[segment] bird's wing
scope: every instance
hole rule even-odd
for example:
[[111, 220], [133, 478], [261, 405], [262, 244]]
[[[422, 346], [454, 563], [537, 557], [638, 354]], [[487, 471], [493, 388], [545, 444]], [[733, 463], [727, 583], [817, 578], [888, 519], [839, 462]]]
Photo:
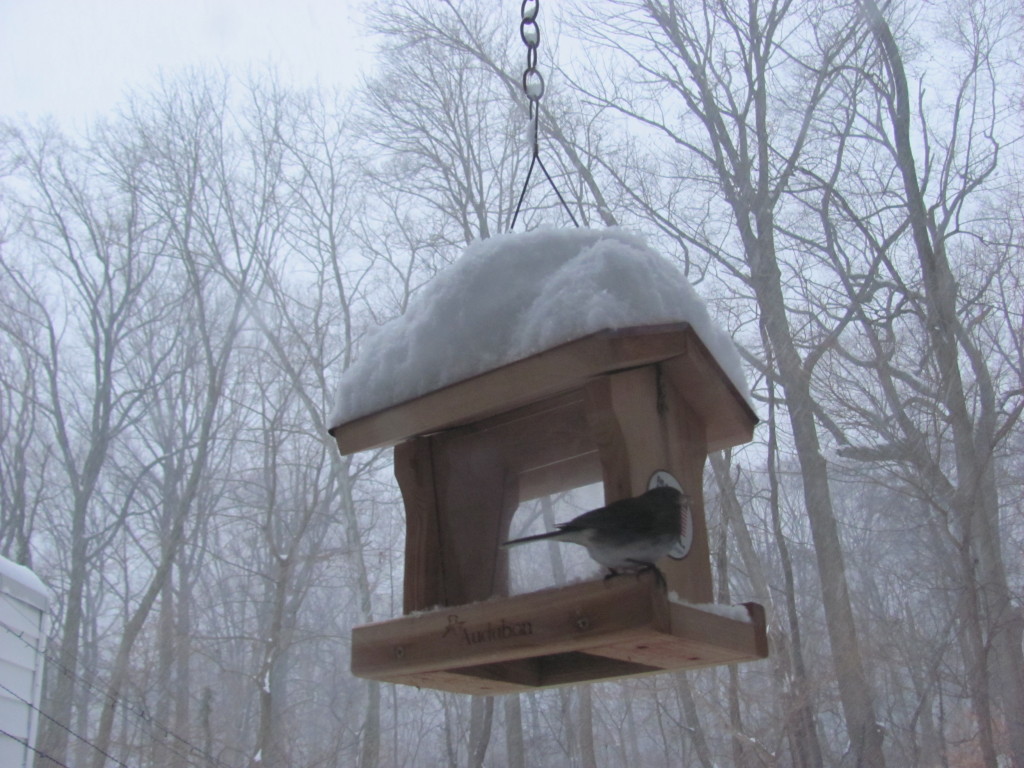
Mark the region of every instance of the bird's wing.
[[645, 533], [651, 530], [655, 518], [650, 514], [637, 513], [635, 499], [628, 498], [614, 502], [607, 506], [584, 513], [570, 521], [557, 527], [561, 530], [568, 531], [586, 528], [597, 530], [611, 530], [623, 532]]

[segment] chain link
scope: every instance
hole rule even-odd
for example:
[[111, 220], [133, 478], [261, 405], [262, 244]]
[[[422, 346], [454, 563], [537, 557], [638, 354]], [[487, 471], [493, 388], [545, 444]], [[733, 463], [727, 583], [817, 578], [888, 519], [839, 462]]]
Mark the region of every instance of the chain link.
[[527, 64], [522, 77], [522, 83], [524, 92], [531, 105], [535, 105], [543, 95], [545, 85], [543, 77], [537, 68], [538, 54], [538, 49], [540, 41], [540, 29], [536, 19], [539, 13], [539, 0], [523, 0], [521, 7], [521, 13], [520, 36], [527, 49]]

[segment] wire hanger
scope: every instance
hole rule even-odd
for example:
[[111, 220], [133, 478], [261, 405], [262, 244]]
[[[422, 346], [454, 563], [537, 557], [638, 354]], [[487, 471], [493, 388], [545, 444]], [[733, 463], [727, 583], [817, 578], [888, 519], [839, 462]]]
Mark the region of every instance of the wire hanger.
[[545, 89], [545, 82], [537, 66], [540, 31], [537, 19], [539, 12], [540, 0], [522, 0], [521, 12], [520, 36], [527, 50], [527, 64], [522, 76], [522, 86], [529, 104], [530, 129], [532, 141], [532, 159], [520, 194], [516, 206], [509, 231], [513, 230], [521, 210], [535, 166], [539, 166], [573, 224], [578, 228], [579, 224], [552, 177], [545, 166], [539, 152], [539, 126], [540, 108], [539, 103]]

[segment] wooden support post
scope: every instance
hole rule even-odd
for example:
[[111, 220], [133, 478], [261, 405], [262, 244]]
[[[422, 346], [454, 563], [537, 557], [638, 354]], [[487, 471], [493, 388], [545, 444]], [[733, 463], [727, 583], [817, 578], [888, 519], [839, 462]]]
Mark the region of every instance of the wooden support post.
[[707, 453], [704, 424], [673, 389], [661, 366], [653, 365], [594, 378], [586, 387], [587, 413], [601, 459], [607, 503], [643, 493], [655, 471], [668, 471], [691, 497], [692, 548], [683, 560], [662, 562], [669, 589], [675, 591], [682, 599], [696, 603], [711, 602], [713, 592], [703, 504], [702, 475]]
[[498, 546], [506, 537], [518, 501], [517, 476], [503, 461], [501, 448], [489, 433], [472, 431], [417, 438], [395, 447], [395, 471], [407, 510], [407, 526], [404, 612], [408, 613], [445, 605], [460, 605], [507, 593], [507, 554]]
[[444, 585], [441, 542], [434, 477], [431, 441], [429, 437], [415, 437], [394, 447], [394, 472], [403, 496], [406, 515], [405, 565], [403, 607], [406, 614], [444, 604]]
[[453, 432], [432, 436], [437, 507], [439, 514], [445, 590], [443, 605], [461, 605], [507, 594], [507, 553], [498, 546], [506, 538], [513, 514], [518, 506], [517, 478], [504, 461], [501, 446], [486, 432]]

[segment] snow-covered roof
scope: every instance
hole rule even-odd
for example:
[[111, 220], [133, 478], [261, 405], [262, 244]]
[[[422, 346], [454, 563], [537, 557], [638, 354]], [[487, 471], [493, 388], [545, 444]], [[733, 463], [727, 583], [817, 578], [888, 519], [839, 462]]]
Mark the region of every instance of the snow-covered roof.
[[48, 589], [33, 571], [0, 555], [0, 593], [7, 594], [36, 607], [43, 611], [47, 610], [47, 605], [50, 593]]
[[404, 315], [378, 328], [362, 342], [359, 359], [342, 375], [330, 424], [334, 427], [598, 331], [677, 322], [689, 323], [739, 392], [750, 399], [738, 352], [730, 336], [712, 321], [704, 304], [675, 264], [648, 247], [643, 238], [619, 229], [542, 229], [523, 233], [509, 233], [473, 243], [462, 256], [417, 294]]

